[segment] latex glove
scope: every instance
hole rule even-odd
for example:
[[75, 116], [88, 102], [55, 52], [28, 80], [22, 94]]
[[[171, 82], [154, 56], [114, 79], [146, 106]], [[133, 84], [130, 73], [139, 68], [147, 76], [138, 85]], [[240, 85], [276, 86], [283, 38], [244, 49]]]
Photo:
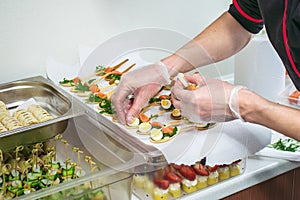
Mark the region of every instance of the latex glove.
[[[123, 124], [132, 122], [133, 118], [137, 117], [142, 108], [149, 102], [150, 98], [157, 94], [163, 85], [169, 84], [170, 78], [168, 71], [166, 67], [163, 63], [159, 62], [160, 63], [148, 65], [136, 70], [127, 73], [123, 75], [114, 93], [111, 98], [114, 107], [118, 118]], [[128, 97], [133, 94], [134, 96], [134, 101], [131, 103]]]
[[232, 120], [237, 118], [241, 118], [239, 114], [238, 97], [238, 92], [241, 87], [236, 87], [233, 85], [223, 81], [202, 76], [199, 74], [195, 74], [191, 76], [185, 76], [185, 78], [188, 82], [196, 84], [199, 86], [196, 90], [189, 90], [185, 89], [181, 82], [177, 80], [172, 90], [172, 100], [173, 104], [176, 108], [181, 109], [182, 116], [186, 117], [189, 121], [196, 122], [222, 122]]

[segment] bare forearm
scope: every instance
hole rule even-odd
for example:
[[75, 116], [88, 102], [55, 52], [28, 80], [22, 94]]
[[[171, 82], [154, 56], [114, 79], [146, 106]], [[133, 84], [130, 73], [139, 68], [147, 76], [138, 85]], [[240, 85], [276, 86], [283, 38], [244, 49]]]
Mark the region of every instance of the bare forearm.
[[247, 31], [227, 12], [225, 12], [216, 20], [202, 32], [172, 55], [162, 60], [167, 66], [171, 66], [172, 70], [171, 75], [173, 75], [179, 72], [186, 72], [195, 69], [195, 68], [217, 62], [233, 55], [243, 48], [249, 41], [252, 35]]
[[251, 91], [247, 90], [241, 90], [239, 93], [239, 98], [240, 112], [245, 121], [254, 123], [262, 125], [268, 127], [285, 135], [291, 137], [295, 139], [300, 140], [300, 110], [278, 104], [267, 100]]

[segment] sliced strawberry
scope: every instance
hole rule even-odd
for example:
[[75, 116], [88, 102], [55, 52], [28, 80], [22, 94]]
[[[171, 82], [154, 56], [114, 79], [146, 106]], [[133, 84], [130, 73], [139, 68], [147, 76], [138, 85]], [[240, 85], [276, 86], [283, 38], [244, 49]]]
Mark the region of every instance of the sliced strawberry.
[[179, 170], [180, 174], [184, 176], [184, 178], [185, 178], [191, 181], [195, 180], [196, 176], [195, 172], [191, 166], [187, 166], [186, 165], [182, 166]]
[[214, 167], [208, 166], [207, 167], [210, 172], [213, 172], [217, 170], [219, 166], [217, 165], [212, 166]]
[[168, 172], [165, 176], [165, 178], [171, 182], [172, 183], [178, 183], [182, 181], [182, 179], [179, 175], [174, 172], [170, 172], [172, 171]]
[[170, 184], [169, 180], [167, 180], [159, 178], [154, 178], [153, 180], [154, 184], [160, 188], [165, 190], [169, 188], [169, 184]]
[[193, 168], [198, 175], [204, 176], [208, 176], [209, 175], [209, 171], [206, 169], [205, 168], [202, 164], [198, 163], [194, 165]]
[[171, 167], [175, 169], [175, 170], [179, 170], [183, 165], [178, 165], [174, 163], [171, 163]]
[[154, 177], [158, 178], [162, 178], [165, 177], [166, 174], [171, 171], [171, 170], [170, 166], [167, 166], [164, 168], [159, 169], [154, 172]]

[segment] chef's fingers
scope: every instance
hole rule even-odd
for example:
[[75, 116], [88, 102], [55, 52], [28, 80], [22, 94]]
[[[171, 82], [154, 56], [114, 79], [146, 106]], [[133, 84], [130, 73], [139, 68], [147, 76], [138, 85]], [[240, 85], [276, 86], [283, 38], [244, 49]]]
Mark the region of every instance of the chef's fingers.
[[[173, 91], [173, 89], [171, 89], [171, 97], [173, 106], [178, 109], [181, 109], [180, 104], [180, 99], [179, 101]], [[175, 86], [175, 83], [174, 84]]]
[[184, 88], [183, 84], [179, 81], [176, 81], [174, 85], [171, 89], [171, 93], [173, 93], [173, 97], [177, 99], [178, 100], [182, 100], [186, 98], [188, 96], [184, 96], [186, 95], [190, 92], [189, 91], [184, 89]]
[[126, 122], [126, 114], [128, 111], [128, 106], [126, 106], [126, 102], [128, 103], [127, 99], [131, 92], [129, 90], [123, 89], [120, 87], [119, 87], [112, 96], [111, 99], [112, 103], [117, 115], [117, 117], [122, 124], [125, 124]]
[[137, 89], [134, 94], [134, 100], [132, 105], [128, 111], [126, 118], [127, 123], [131, 123], [132, 122], [134, 118], [138, 117], [139, 114], [142, 108], [147, 105], [151, 97], [152, 97], [160, 90], [161, 86], [158, 84], [149, 84], [147, 85], [146, 85]]
[[196, 84], [200, 86], [206, 85], [206, 77], [203, 76], [198, 73], [196, 73], [192, 75], [185, 75], [185, 78], [188, 82]]

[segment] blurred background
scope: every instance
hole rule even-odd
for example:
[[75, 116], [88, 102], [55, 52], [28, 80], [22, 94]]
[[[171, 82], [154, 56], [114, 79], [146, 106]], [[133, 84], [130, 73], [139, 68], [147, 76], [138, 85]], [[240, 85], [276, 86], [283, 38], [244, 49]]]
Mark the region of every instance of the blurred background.
[[[0, 83], [38, 75], [45, 75], [46, 71], [45, 64], [47, 57], [51, 56], [55, 59], [69, 65], [79, 62], [78, 49], [81, 46], [95, 47], [110, 38], [126, 31], [147, 27], [153, 27], [173, 30], [188, 37], [192, 38], [200, 32], [223, 12], [228, 9], [231, 0], [212, 0], [208, 1], [198, 0], [190, 0], [186, 1], [178, 0], [153, 0], [149, 1], [145, 0], [50, 0], [0, 0], [0, 65]], [[233, 60], [230, 58], [217, 64], [221, 74], [225, 75], [233, 72]]]

